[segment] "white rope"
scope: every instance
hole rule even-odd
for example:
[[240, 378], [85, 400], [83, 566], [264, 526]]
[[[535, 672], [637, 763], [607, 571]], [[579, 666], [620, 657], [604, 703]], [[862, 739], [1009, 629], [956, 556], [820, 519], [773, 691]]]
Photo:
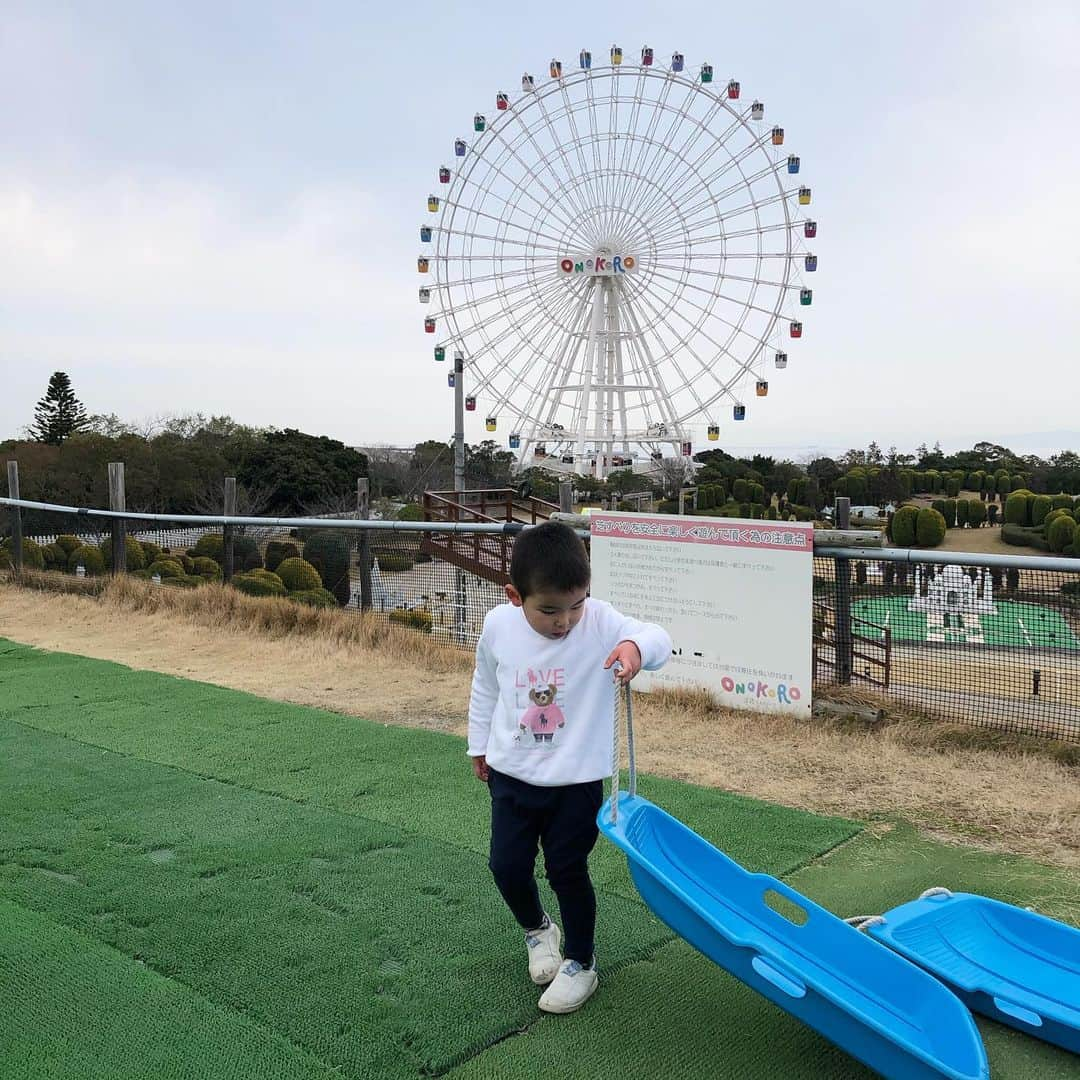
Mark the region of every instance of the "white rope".
[[942, 887], [932, 887], [921, 893], [918, 899], [922, 900], [933, 897], [939, 896], [943, 896], [951, 898], [953, 894], [949, 889]]
[[[620, 700], [616, 692], [613, 708], [613, 734], [612, 775], [610, 791], [610, 799], [612, 824], [617, 824], [619, 785], [620, 787], [621, 746]], [[621, 664], [615, 663], [613, 674], [613, 679], [621, 668]]]

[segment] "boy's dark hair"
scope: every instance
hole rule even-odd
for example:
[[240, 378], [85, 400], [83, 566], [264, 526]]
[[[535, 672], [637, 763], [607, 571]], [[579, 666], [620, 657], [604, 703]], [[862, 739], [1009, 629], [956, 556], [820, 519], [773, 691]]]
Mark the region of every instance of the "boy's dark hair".
[[589, 586], [591, 578], [591, 566], [585, 545], [572, 528], [559, 522], [547, 522], [541, 525], [523, 530], [515, 539], [510, 566], [510, 580], [522, 599], [539, 591], [567, 592]]

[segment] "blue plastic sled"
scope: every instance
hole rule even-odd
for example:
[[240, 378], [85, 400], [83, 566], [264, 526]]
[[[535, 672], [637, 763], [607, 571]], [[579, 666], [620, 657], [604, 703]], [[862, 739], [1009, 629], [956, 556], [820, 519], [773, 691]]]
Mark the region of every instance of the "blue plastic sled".
[[[612, 823], [610, 799], [604, 803], [597, 818], [600, 830], [626, 854], [633, 881], [646, 904], [674, 931], [730, 973], [887, 1078], [904, 1079], [948, 1077], [958, 1080], [985, 1080], [989, 1074], [984, 1048], [970, 1012], [948, 989], [918, 967], [856, 931], [776, 878], [748, 872], [683, 824], [643, 798], [625, 793], [618, 795], [617, 822]], [[769, 893], [778, 894], [807, 916], [800, 926], [767, 905]]]
[[866, 932], [939, 978], [973, 1010], [1063, 1048], [1080, 1054], [1080, 931], [1047, 917], [979, 895], [932, 890], [932, 894], [887, 911], [881, 923], [871, 919], [866, 925]]

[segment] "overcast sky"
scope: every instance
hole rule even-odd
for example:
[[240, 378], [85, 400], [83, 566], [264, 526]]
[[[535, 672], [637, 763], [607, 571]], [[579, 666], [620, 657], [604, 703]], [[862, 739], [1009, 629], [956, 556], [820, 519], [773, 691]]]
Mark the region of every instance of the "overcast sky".
[[[492, 111], [495, 90], [516, 90], [523, 69], [543, 74], [551, 55], [572, 63], [583, 46], [601, 57], [616, 39], [632, 57], [647, 42], [663, 57], [678, 49], [767, 102], [813, 186], [819, 263], [805, 339], [767, 400], [722, 446], [789, 452], [867, 444], [966, 446], [983, 437], [1039, 452], [1080, 446], [1080, 213], [1080, 4], [1063, 3], [777, 3], [653, 2], [433, 3], [54, 2], [3, 0], [0, 14], [0, 439], [26, 426], [53, 370], [66, 370], [87, 410], [133, 419], [195, 411], [333, 436], [353, 445], [449, 436], [452, 400], [423, 331], [416, 296], [417, 229], [435, 170], [477, 109]], [[467, 438], [484, 438], [479, 412]]]

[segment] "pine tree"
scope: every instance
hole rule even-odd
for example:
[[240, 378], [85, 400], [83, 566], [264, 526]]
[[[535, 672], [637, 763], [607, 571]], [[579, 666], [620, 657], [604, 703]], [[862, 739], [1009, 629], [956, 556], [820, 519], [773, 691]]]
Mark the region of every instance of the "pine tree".
[[87, 417], [84, 407], [74, 394], [69, 376], [65, 373], [57, 371], [50, 378], [46, 395], [37, 403], [34, 423], [31, 427], [31, 432], [38, 441], [53, 445], [60, 445], [70, 436], [87, 425]]

